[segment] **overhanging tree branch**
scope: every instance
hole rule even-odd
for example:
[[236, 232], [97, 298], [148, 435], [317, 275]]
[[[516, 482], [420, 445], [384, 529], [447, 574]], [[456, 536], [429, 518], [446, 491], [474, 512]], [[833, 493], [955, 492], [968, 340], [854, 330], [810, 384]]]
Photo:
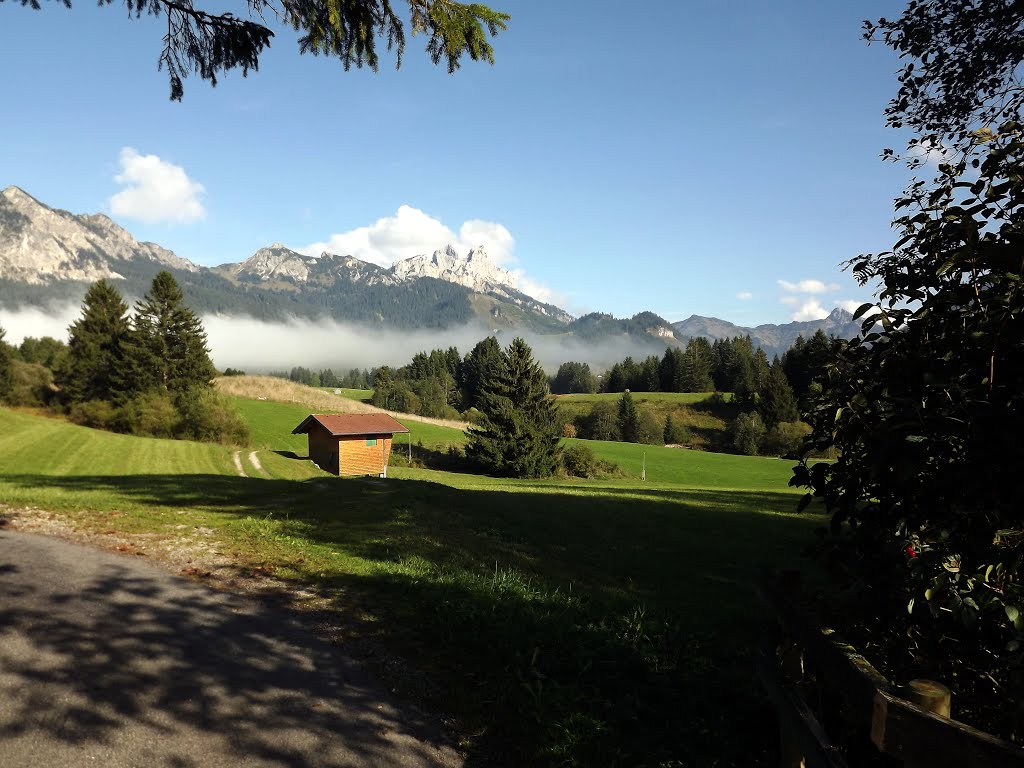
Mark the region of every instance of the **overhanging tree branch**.
[[[345, 69], [367, 66], [377, 72], [379, 66], [378, 39], [384, 40], [387, 49], [396, 53], [396, 68], [401, 66], [406, 42], [405, 22], [390, 0], [248, 0], [249, 13], [261, 21], [236, 17], [230, 13], [213, 14], [195, 7], [190, 0], [124, 0], [129, 13], [136, 18], [147, 15], [168, 17], [158, 68], [168, 71], [172, 100], [182, 100], [184, 79], [192, 72], [215, 87], [219, 75], [238, 68], [245, 75], [258, 68], [259, 58], [275, 35], [266, 24], [266, 13], [300, 33], [299, 52], [335, 57], [341, 61]], [[408, 3], [411, 33], [427, 35], [426, 52], [435, 65], [444, 60], [449, 72], [456, 71], [464, 55], [475, 61], [494, 62], [494, 50], [488, 38], [507, 28], [508, 15], [478, 3], [455, 2], [451, 0], [401, 0]], [[32, 9], [41, 10], [40, 0], [12, 0]], [[100, 5], [111, 5], [115, 0], [100, 0]], [[59, 0], [68, 9], [72, 0]]]

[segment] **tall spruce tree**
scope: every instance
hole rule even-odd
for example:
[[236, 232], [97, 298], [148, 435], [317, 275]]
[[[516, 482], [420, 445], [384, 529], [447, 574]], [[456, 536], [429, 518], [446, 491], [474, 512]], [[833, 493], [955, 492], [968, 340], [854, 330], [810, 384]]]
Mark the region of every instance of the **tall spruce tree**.
[[640, 424], [639, 414], [634, 401], [630, 392], [626, 391], [619, 400], [618, 409], [618, 423], [621, 439], [626, 442], [639, 442]]
[[502, 354], [501, 364], [487, 368], [477, 406], [483, 414], [480, 422], [469, 430], [467, 457], [487, 472], [498, 475], [521, 477], [543, 477], [551, 474], [558, 464], [558, 446], [561, 430], [554, 403], [548, 392], [547, 378], [539, 365], [533, 360], [531, 349], [522, 338], [517, 337]]
[[198, 317], [183, 304], [184, 298], [180, 285], [168, 271], [161, 271], [155, 276], [150, 291], [135, 306], [134, 325], [127, 344], [133, 388], [136, 392], [158, 391], [176, 394], [194, 387], [208, 386], [216, 374], [206, 343], [206, 334]]
[[12, 367], [13, 353], [11, 348], [5, 342], [6, 332], [4, 328], [0, 325], [0, 401], [6, 399], [10, 394], [13, 387], [13, 374]]
[[777, 356], [769, 367], [765, 383], [758, 404], [758, 410], [766, 427], [770, 429], [784, 422], [793, 422], [799, 420], [799, 413], [794, 395], [787, 379], [780, 360]]
[[474, 347], [466, 356], [461, 367], [461, 386], [464, 397], [464, 404], [466, 408], [477, 407], [486, 381], [494, 377], [503, 364], [503, 355], [501, 347], [495, 336], [489, 336], [477, 343]]
[[91, 285], [84, 298], [82, 316], [69, 327], [68, 354], [65, 363], [57, 373], [56, 381], [70, 402], [81, 402], [95, 400], [113, 401], [121, 389], [125, 363], [125, 341], [130, 328], [127, 316], [128, 307], [118, 290], [104, 279]]

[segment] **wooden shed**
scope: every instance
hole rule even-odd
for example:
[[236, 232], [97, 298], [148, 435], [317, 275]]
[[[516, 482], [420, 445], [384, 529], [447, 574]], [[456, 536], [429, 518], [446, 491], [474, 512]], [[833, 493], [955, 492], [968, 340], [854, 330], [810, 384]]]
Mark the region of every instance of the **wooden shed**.
[[323, 470], [338, 475], [367, 475], [386, 476], [394, 434], [410, 432], [389, 414], [310, 415], [293, 430], [292, 434], [308, 434], [309, 458]]

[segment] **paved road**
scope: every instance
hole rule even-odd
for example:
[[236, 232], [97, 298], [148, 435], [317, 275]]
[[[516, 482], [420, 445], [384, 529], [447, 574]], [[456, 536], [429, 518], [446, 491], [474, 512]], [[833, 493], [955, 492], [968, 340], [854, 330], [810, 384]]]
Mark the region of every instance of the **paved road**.
[[170, 768], [262, 766], [332, 767], [349, 766], [459, 766], [456, 752], [438, 744], [432, 727], [386, 694], [330, 644], [317, 640], [281, 613], [170, 575], [139, 558], [109, 553], [60, 540], [0, 529], [0, 764], [5, 768], [67, 766]]

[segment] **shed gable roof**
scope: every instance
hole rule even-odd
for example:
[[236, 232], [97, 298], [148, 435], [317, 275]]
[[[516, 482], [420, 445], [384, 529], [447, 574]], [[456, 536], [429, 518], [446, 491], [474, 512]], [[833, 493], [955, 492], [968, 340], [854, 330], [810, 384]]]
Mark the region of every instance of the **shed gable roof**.
[[313, 428], [314, 424], [318, 424], [334, 436], [359, 435], [378, 435], [400, 433], [409, 433], [408, 429], [388, 414], [380, 413], [372, 414], [312, 414], [305, 419], [293, 430], [291, 434], [300, 434], [307, 433]]

